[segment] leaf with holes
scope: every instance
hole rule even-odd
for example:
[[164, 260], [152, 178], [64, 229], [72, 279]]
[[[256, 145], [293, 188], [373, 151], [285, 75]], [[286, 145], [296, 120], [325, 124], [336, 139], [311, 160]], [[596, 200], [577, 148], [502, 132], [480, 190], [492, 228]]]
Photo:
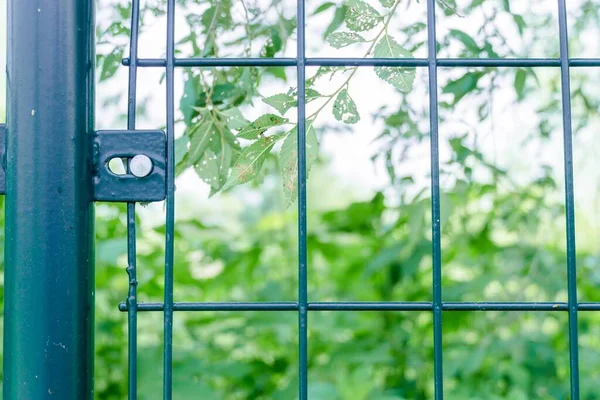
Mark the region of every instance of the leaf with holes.
[[250, 123], [250, 121], [246, 120], [243, 116], [239, 108], [236, 107], [228, 109], [219, 112], [223, 116], [226, 123], [229, 128], [238, 130], [242, 129]]
[[348, 0], [346, 4], [348, 9], [345, 16], [346, 27], [352, 31], [358, 32], [370, 30], [379, 24], [384, 18], [371, 6], [367, 3], [361, 0]]
[[[402, 92], [409, 92], [412, 90], [414, 81], [416, 76], [416, 72], [415, 68], [405, 67], [375, 67], [375, 71], [378, 77], [391, 84], [397, 89]], [[380, 40], [375, 47], [374, 54], [376, 58], [413, 58], [413, 55], [399, 44], [390, 35], [384, 35]]]
[[350, 96], [347, 89], [342, 89], [339, 93], [334, 102], [333, 107], [333, 114], [336, 119], [345, 123], [350, 124], [355, 124], [360, 120], [360, 116], [357, 110], [356, 104]]
[[209, 149], [205, 151], [200, 162], [195, 165], [194, 170], [201, 179], [211, 187], [210, 197], [217, 193], [224, 186], [227, 181], [229, 171], [233, 158], [236, 153], [235, 149], [224, 141], [223, 141], [222, 145], [217, 153], [216, 153]]
[[344, 47], [357, 43], [361, 42], [365, 42], [365, 39], [360, 35], [356, 33], [350, 32], [335, 32], [327, 37], [327, 42], [333, 47], [338, 49]]
[[186, 154], [182, 157], [181, 161], [177, 166], [178, 174], [188, 167], [196, 165], [200, 160], [213, 139], [215, 128], [214, 120], [212, 119], [204, 120], [204, 119], [192, 126], [186, 131], [186, 135], [189, 139], [189, 146]]
[[[305, 92], [305, 102], [308, 103], [314, 100], [319, 98], [324, 97], [323, 95], [316, 90], [309, 87], [306, 87]], [[297, 97], [297, 90], [294, 90], [291, 94], [292, 96]], [[308, 85], [308, 81], [307, 79], [307, 83]], [[295, 107], [296, 103], [294, 103]]]
[[[297, 128], [290, 132], [284, 141], [279, 156], [279, 163], [283, 186], [285, 208], [291, 206], [297, 199], [298, 175]], [[306, 175], [308, 176], [312, 165], [316, 159], [318, 154], [318, 143], [315, 130], [312, 125], [312, 122], [308, 122], [306, 134]]]
[[202, 159], [194, 168], [198, 176], [214, 190], [219, 190], [222, 185], [219, 178], [220, 172], [220, 166], [219, 159], [211, 150], [207, 150], [203, 155]]
[[263, 137], [244, 149], [235, 163], [230, 176], [223, 188], [225, 190], [229, 189], [234, 186], [248, 182], [257, 176], [261, 169], [268, 155], [273, 147], [284, 135], [275, 135], [268, 137]]
[[100, 76], [100, 82], [104, 81], [114, 76], [118, 69], [121, 65], [121, 61], [123, 57], [124, 51], [124, 47], [118, 46], [111, 52], [105, 56], [102, 65]]
[[[217, 164], [218, 180], [212, 180], [210, 197], [217, 193], [225, 184], [228, 180], [230, 168], [237, 158], [241, 150], [234, 134], [218, 123], [216, 123], [216, 127], [219, 134], [216, 139], [211, 142], [210, 150], [214, 153], [216, 159], [214, 160]], [[202, 163], [198, 163], [197, 168]], [[205, 153], [209, 153], [209, 149]]]
[[271, 30], [271, 36], [266, 42], [261, 53], [261, 57], [273, 58], [275, 54], [281, 50], [283, 45], [281, 36], [279, 32], [275, 27], [271, 27], [270, 32]]
[[273, 107], [279, 111], [282, 115], [286, 113], [292, 107], [296, 106], [296, 99], [290, 95], [281, 93], [283, 94], [277, 94], [263, 99], [263, 102]]
[[273, 114], [264, 114], [254, 121], [245, 127], [238, 133], [237, 137], [249, 140], [255, 140], [267, 130], [273, 127], [282, 125], [289, 122], [289, 120]]

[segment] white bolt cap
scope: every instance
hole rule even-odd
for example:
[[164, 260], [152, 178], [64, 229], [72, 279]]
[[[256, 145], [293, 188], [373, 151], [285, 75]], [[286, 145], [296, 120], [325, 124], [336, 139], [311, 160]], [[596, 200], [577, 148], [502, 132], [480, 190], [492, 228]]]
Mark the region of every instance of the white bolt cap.
[[129, 163], [129, 167], [131, 174], [139, 178], [147, 177], [151, 172], [153, 167], [152, 160], [148, 156], [144, 155], [136, 155], [131, 159]]

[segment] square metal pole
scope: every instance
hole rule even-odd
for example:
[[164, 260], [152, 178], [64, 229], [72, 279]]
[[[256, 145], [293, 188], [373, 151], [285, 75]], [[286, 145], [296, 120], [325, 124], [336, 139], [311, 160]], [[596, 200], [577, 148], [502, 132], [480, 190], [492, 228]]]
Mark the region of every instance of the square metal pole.
[[4, 399], [49, 399], [84, 400], [93, 398], [93, 334], [94, 296], [93, 209], [91, 143], [94, 121], [94, 2], [90, 0], [8, 0], [7, 139], [6, 252], [4, 328]]

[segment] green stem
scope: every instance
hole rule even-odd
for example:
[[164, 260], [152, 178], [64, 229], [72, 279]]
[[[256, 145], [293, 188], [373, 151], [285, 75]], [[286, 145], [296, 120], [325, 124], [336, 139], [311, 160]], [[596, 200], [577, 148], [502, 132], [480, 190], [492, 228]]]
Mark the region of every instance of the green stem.
[[[395, 12], [395, 11], [399, 5], [401, 0], [396, 0], [396, 1], [392, 8], [388, 14], [386, 14], [386, 19], [384, 23], [383, 27], [377, 35], [373, 40], [367, 51], [362, 58], [367, 58], [371, 53], [382, 35], [387, 32], [388, 27]], [[356, 73], [360, 67], [353, 67], [351, 73], [348, 77], [334, 93], [328, 96], [327, 101], [306, 119], [310, 119], [312, 118], [316, 119], [319, 114], [344, 87], [348, 86], [350, 81]]]

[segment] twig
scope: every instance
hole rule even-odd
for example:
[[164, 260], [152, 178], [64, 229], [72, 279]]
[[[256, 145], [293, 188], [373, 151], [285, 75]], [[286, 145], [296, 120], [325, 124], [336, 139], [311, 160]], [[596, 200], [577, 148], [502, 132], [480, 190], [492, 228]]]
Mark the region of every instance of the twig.
[[[383, 27], [373, 40], [366, 53], [362, 58], [366, 58], [370, 55], [377, 43], [377, 42], [382, 35], [387, 32], [387, 30], [395, 11], [400, 4], [401, 0], [396, 0], [394, 5], [388, 14], [386, 14], [386, 19]], [[347, 86], [354, 75], [355, 75], [359, 68], [354, 66], [351, 73], [348, 77], [342, 84], [333, 94], [329, 95], [327, 101], [306, 119], [316, 118], [318, 115], [331, 101], [343, 88]]]

